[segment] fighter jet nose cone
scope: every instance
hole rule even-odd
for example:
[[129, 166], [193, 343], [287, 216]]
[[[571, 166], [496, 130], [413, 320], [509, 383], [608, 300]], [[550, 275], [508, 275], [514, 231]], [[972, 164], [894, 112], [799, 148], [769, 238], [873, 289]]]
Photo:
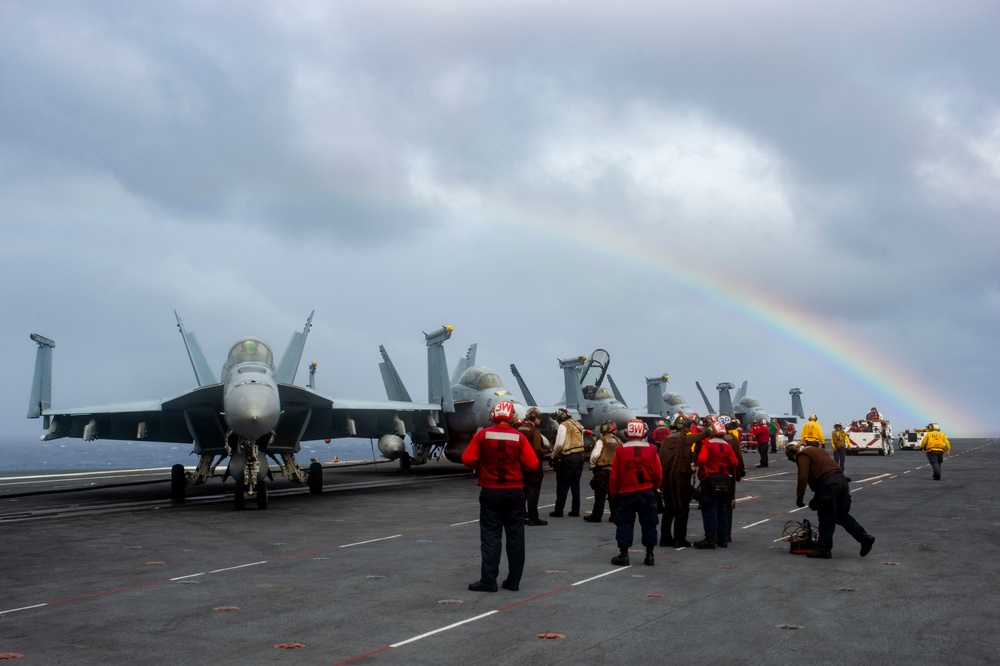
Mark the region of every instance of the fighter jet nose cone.
[[238, 435], [247, 439], [256, 439], [271, 431], [276, 427], [280, 412], [280, 407], [277, 393], [274, 387], [267, 383], [255, 383], [251, 382], [238, 385], [230, 389], [225, 399], [225, 417], [228, 425]]

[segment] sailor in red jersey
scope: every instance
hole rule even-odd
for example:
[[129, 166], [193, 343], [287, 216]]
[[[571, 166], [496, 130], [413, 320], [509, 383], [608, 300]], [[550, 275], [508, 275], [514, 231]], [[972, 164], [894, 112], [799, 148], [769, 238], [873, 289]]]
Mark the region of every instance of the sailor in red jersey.
[[609, 494], [615, 507], [613, 519], [617, 526], [616, 539], [621, 553], [610, 561], [617, 566], [629, 566], [628, 550], [633, 541], [635, 519], [638, 514], [642, 535], [642, 542], [646, 549], [644, 564], [651, 567], [655, 564], [653, 549], [657, 542], [657, 529], [658, 519], [656, 501], [656, 490], [662, 484], [662, 469], [656, 446], [645, 442], [646, 426], [642, 421], [634, 419], [627, 424], [626, 430], [627, 442], [616, 447], [609, 482]]
[[523, 470], [537, 469], [539, 463], [537, 457], [525, 436], [510, 424], [515, 418], [514, 403], [502, 401], [493, 406], [492, 417], [495, 425], [476, 432], [462, 456], [462, 463], [476, 470], [480, 487], [481, 578], [468, 586], [470, 590], [496, 592], [502, 546], [502, 534], [506, 533], [507, 543], [506, 548], [509, 572], [502, 585], [507, 590], [518, 591], [525, 560], [524, 528], [525, 516], [525, 499], [523, 487]]
[[701, 506], [705, 535], [704, 540], [692, 544], [697, 549], [713, 549], [728, 546], [725, 536], [729, 533], [729, 515], [728, 506], [731, 499], [733, 473], [738, 466], [738, 460], [732, 448], [722, 437], [725, 433], [725, 428], [719, 421], [713, 421], [708, 426], [712, 431], [712, 437], [703, 441], [697, 456], [698, 476], [700, 483], [699, 501]]

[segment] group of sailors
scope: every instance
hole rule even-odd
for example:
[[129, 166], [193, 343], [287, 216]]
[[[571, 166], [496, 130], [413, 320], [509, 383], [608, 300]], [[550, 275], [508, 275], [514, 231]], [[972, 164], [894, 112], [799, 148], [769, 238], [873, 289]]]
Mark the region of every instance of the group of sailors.
[[[618, 554], [610, 561], [617, 566], [629, 566], [636, 519], [640, 526], [645, 566], [655, 566], [654, 547], [710, 549], [726, 548], [732, 540], [732, 521], [737, 484], [746, 474], [742, 445], [744, 434], [737, 419], [679, 414], [649, 431], [642, 420], [629, 421], [621, 438], [613, 421], [605, 421], [589, 455], [585, 454], [585, 429], [566, 409], [560, 409], [555, 416], [559, 424], [550, 459], [556, 474], [556, 504], [549, 518], [579, 517], [588, 522], [602, 522], [606, 505], [610, 505], [610, 520], [615, 523]], [[477, 432], [461, 460], [476, 471], [480, 483], [481, 579], [469, 585], [471, 591], [496, 591], [503, 535], [508, 540], [506, 549], [510, 572], [500, 587], [517, 590], [524, 566], [524, 527], [549, 524], [537, 514], [546, 450], [539, 428], [542, 415], [533, 407], [519, 423], [512, 404], [504, 401], [493, 406], [494, 425]], [[868, 553], [874, 540], [849, 516], [849, 494], [845, 500], [842, 468], [818, 447], [825, 442], [815, 414], [803, 428], [802, 439], [815, 438], [816, 453], [803, 454], [800, 444], [792, 443], [785, 447], [786, 456], [799, 466], [798, 503], [807, 484], [820, 498], [820, 557], [829, 557], [834, 524], [842, 524], [862, 545], [862, 556]], [[588, 457], [592, 476], [589, 484], [594, 491], [594, 507], [588, 515], [581, 516], [580, 480]], [[688, 541], [688, 522], [691, 499], [697, 497], [704, 533], [702, 540]], [[761, 446], [766, 454], [773, 432], [767, 423], [757, 423]]]

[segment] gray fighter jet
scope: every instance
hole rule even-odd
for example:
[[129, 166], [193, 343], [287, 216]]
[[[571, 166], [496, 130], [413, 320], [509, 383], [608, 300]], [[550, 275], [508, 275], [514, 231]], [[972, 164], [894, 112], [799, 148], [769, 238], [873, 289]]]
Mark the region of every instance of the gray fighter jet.
[[[461, 462], [461, 457], [473, 436], [479, 429], [491, 425], [492, 407], [499, 401], [513, 402], [518, 419], [523, 419], [527, 409], [523, 403], [506, 390], [498, 374], [490, 367], [476, 364], [477, 344], [470, 345], [465, 357], [459, 361], [449, 379], [443, 343], [451, 337], [454, 328], [446, 326], [425, 336], [428, 352], [428, 401], [441, 410], [440, 423], [416, 423], [410, 433], [413, 451], [412, 457], [402, 447], [391, 451], [380, 448], [382, 454], [391, 459], [400, 458], [403, 468], [410, 463], [420, 464], [442, 453], [452, 462]], [[383, 361], [380, 365], [388, 399], [398, 401], [410, 401], [409, 394], [383, 346], [379, 346]]]
[[[792, 408], [791, 414], [775, 415], [769, 414], [760, 404], [758, 400], [746, 394], [748, 382], [744, 381], [733, 399], [730, 395], [730, 391], [736, 387], [732, 382], [724, 382], [717, 384], [716, 388], [719, 392], [719, 414], [727, 414], [739, 420], [742, 427], [747, 430], [753, 422], [762, 419], [774, 419], [782, 425], [790, 422], [796, 424], [799, 418], [804, 418], [804, 414], [801, 399], [802, 390], [796, 388], [790, 389]], [[701, 387], [699, 382], [695, 382], [710, 413], [716, 413]]]
[[[636, 417], [635, 413], [628, 407], [608, 371], [610, 363], [610, 356], [606, 350], [596, 349], [590, 357], [582, 356], [569, 359], [559, 359], [559, 367], [563, 370], [565, 391], [562, 402], [556, 404], [554, 408], [565, 407], [575, 416], [586, 429], [596, 432], [604, 421], [611, 420], [615, 422], [619, 430], [623, 433], [628, 422]], [[538, 406], [515, 365], [511, 364], [511, 369], [528, 404], [532, 406]], [[609, 386], [602, 385], [607, 377]]]
[[682, 395], [673, 391], [664, 391], [663, 386], [670, 382], [667, 373], [658, 377], [646, 378], [647, 392], [647, 411], [652, 414], [664, 419], [669, 423], [676, 414], [681, 413], [688, 415], [696, 411], [688, 405]]
[[235, 482], [235, 508], [243, 509], [247, 498], [255, 498], [258, 509], [268, 507], [267, 481], [271, 476], [267, 458], [272, 459], [287, 479], [308, 485], [313, 495], [322, 492], [322, 466], [314, 460], [306, 471], [294, 460], [302, 441], [351, 437], [378, 438], [380, 448], [402, 447], [402, 439], [415, 423], [435, 423], [441, 406], [403, 401], [371, 401], [332, 399], [312, 390], [314, 366], [310, 366], [310, 388], [293, 384], [312, 320], [311, 313], [302, 331], [294, 333], [277, 367], [270, 347], [261, 338], [243, 337], [232, 346], [222, 370], [221, 381], [216, 379], [193, 333], [186, 332], [178, 313], [174, 312], [199, 386], [173, 398], [59, 409], [51, 407], [51, 378], [53, 341], [33, 333], [30, 338], [38, 344], [28, 418], [44, 418], [43, 440], [62, 438], [133, 440], [193, 443], [193, 452], [200, 456], [196, 470], [187, 472], [182, 464], [172, 466], [171, 498], [183, 501], [186, 485], [208, 482], [223, 459], [230, 458], [223, 479], [231, 475]]

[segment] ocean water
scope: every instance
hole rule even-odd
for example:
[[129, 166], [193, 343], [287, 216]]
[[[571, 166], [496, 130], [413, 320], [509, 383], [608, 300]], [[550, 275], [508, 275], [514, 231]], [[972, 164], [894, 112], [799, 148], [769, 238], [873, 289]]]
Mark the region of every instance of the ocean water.
[[[177, 463], [190, 467], [197, 464], [199, 458], [191, 453], [193, 445], [144, 441], [132, 442], [98, 440], [91, 442], [66, 438], [46, 442], [30, 437], [0, 437], [0, 474], [27, 472], [88, 471], [118, 469], [168, 468]], [[338, 456], [341, 461], [374, 460], [382, 459], [376, 444], [368, 440], [340, 439], [328, 444], [322, 441], [302, 443], [302, 450], [295, 456], [300, 465], [306, 466], [313, 457], [326, 463]]]

